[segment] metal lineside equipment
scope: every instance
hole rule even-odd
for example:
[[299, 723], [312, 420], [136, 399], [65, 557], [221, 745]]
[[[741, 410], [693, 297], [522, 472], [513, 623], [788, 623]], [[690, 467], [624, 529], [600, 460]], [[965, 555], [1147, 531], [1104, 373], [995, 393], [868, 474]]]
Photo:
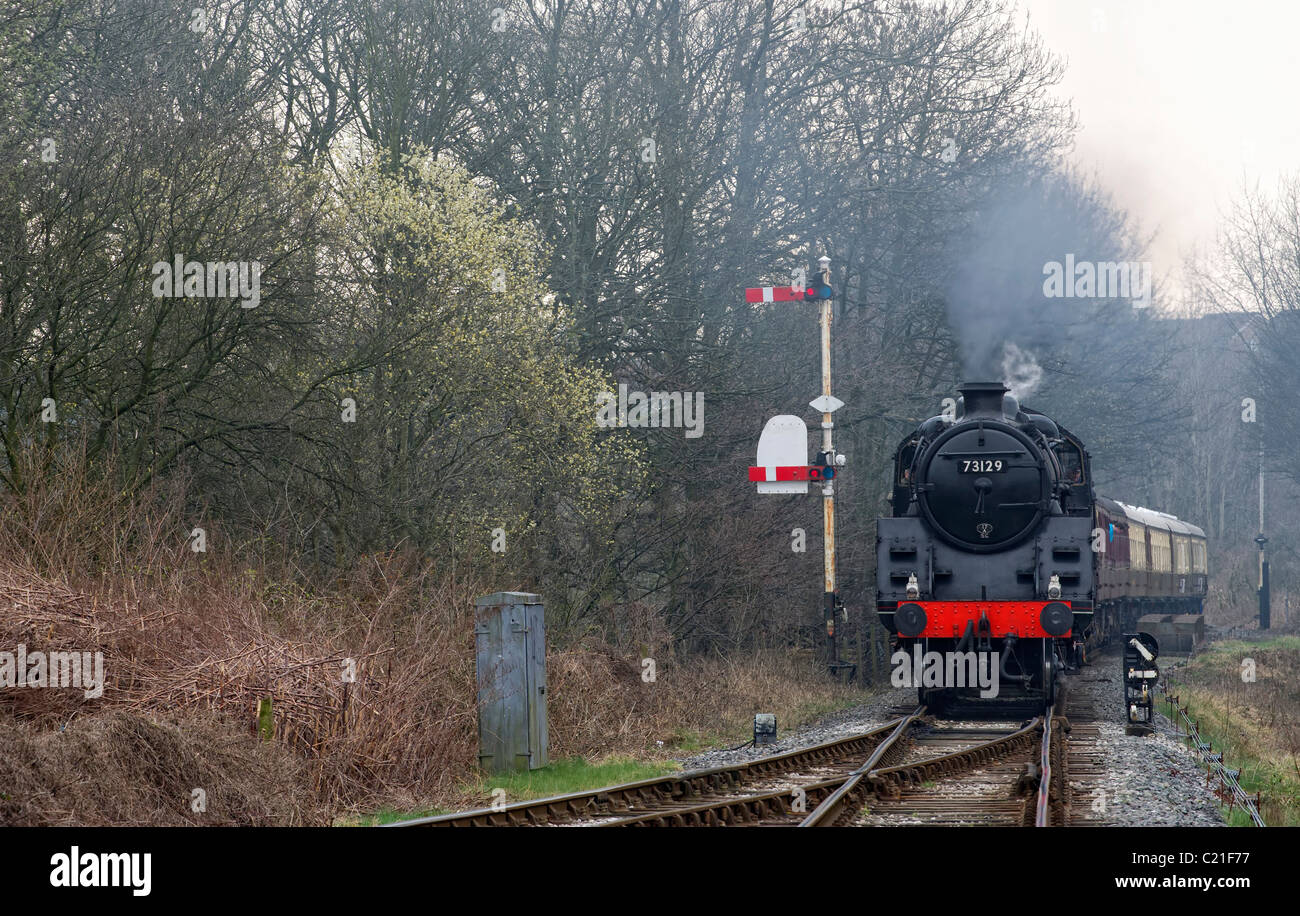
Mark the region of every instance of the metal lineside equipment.
[[1123, 668], [1125, 715], [1129, 733], [1150, 733], [1154, 727], [1154, 693], [1159, 674], [1159, 670], [1155, 660], [1158, 655], [1158, 643], [1149, 633], [1123, 634]]

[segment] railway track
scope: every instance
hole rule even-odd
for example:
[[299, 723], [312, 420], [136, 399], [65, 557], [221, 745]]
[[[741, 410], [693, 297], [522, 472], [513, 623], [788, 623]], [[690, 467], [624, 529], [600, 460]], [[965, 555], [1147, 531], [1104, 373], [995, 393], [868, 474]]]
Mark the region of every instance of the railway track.
[[865, 734], [726, 767], [698, 770], [565, 795], [402, 822], [390, 826], [857, 826], [921, 824], [1050, 826], [1089, 822], [1087, 818], [1071, 820], [1069, 799], [1080, 792], [1078, 783], [1069, 780], [1076, 763], [1099, 763], [1065, 745], [1065, 734], [1075, 727], [1058, 715], [1038, 716], [1024, 724], [936, 720], [921, 706]]
[[[1075, 696], [1071, 697], [1070, 720], [1072, 728], [1069, 734], [1065, 786], [1065, 822], [1067, 826], [1111, 826], [1117, 824], [1105, 785], [1108, 768], [1107, 756], [1103, 743], [1101, 720], [1105, 712], [1097, 707], [1097, 701]], [[1098, 681], [1107, 679], [1093, 669], [1087, 669], [1078, 676]]]
[[409, 820], [386, 825], [396, 827], [531, 826], [705, 826], [764, 823], [796, 823], [868, 759], [904, 720], [898, 719], [862, 734], [740, 764], [686, 772], [593, 790], [432, 817]]
[[1015, 721], [934, 719], [922, 705], [867, 733], [740, 764], [692, 771], [600, 789], [397, 823], [388, 826], [582, 826], [605, 827], [662, 826], [873, 826], [906, 825], [1058, 826], [1105, 824], [1090, 801], [1106, 770], [1092, 708], [1073, 710], [1081, 720], [1073, 723], [1064, 716], [1065, 697], [1049, 713]]
[[1042, 759], [1044, 744], [1050, 745], [1050, 732], [1044, 733], [1044, 717], [1035, 717], [1026, 724], [937, 722], [917, 730], [908, 740], [900, 761], [889, 766], [875, 768], [846, 783], [838, 795], [811, 813], [802, 826], [979, 825], [1013, 825], [1034, 824], [1032, 802], [1036, 795], [1037, 773], [1032, 761]]
[[1020, 726], [994, 722], [938, 721], [913, 735], [903, 762], [866, 774], [857, 790], [846, 787], [847, 802], [812, 813], [806, 822], [810, 826], [964, 825], [969, 826], [1078, 826], [1104, 824], [1103, 807], [1091, 804], [1106, 771], [1095, 711], [1090, 704], [1071, 702], [1067, 688], [1050, 711]]

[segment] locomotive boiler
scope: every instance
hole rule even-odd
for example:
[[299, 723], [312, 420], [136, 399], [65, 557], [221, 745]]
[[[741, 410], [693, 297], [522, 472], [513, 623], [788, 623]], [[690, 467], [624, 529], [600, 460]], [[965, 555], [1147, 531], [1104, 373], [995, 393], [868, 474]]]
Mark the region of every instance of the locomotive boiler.
[[[877, 519], [877, 612], [903, 652], [980, 660], [995, 666], [999, 697], [1030, 698], [1049, 706], [1054, 700], [1061, 672], [1082, 662], [1088, 649], [1151, 611], [1200, 613], [1206, 582], [1204, 532], [1167, 515], [1096, 497], [1092, 488], [1089, 455], [1077, 437], [1043, 414], [1020, 405], [1000, 381], [961, 385], [957, 409], [925, 421], [901, 442], [894, 457], [891, 517]], [[956, 697], [978, 695], [971, 684], [938, 677], [917, 684], [922, 702], [937, 710]]]

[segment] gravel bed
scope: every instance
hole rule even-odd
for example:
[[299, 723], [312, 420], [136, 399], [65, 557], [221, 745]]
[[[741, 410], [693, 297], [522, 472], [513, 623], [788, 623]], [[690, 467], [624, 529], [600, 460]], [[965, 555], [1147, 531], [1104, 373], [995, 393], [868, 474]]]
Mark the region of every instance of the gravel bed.
[[1106, 820], [1122, 826], [1223, 826], [1225, 822], [1211, 785], [1207, 786], [1204, 766], [1166, 717], [1157, 715], [1156, 732], [1150, 736], [1127, 735], [1122, 717], [1123, 689], [1118, 650], [1111, 650], [1095, 658], [1094, 663], [1069, 679], [1070, 701], [1092, 706], [1096, 713], [1100, 743], [1109, 764], [1102, 786]]

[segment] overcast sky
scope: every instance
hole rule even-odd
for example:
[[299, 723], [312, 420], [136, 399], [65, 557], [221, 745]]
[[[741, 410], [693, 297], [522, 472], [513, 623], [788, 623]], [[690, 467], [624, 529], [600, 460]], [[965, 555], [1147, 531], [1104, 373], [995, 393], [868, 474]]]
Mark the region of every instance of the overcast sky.
[[1080, 125], [1074, 156], [1154, 238], [1149, 252], [1156, 275], [1175, 281], [1182, 257], [1196, 247], [1212, 246], [1218, 213], [1234, 199], [1244, 180], [1270, 190], [1280, 174], [1300, 172], [1300, 3], [1260, 0], [1212, 2], [1205, 0], [1019, 0], [1020, 6], [1049, 48], [1065, 59], [1068, 69], [1059, 91], [1072, 99]]

